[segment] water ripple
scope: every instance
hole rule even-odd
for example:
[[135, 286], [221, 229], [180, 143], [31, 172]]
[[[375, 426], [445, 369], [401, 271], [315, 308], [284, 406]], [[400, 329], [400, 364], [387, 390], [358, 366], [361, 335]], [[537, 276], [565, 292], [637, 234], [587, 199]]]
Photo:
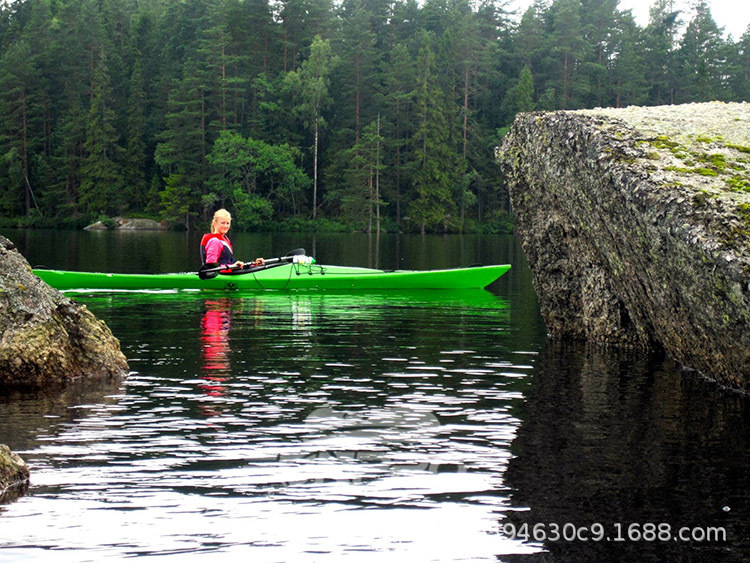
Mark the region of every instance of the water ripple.
[[[168, 301], [168, 307], [122, 301], [99, 310], [121, 339], [126, 354], [137, 369], [120, 388], [95, 400], [75, 401], [44, 419], [47, 431], [32, 432], [21, 453], [33, 467], [31, 493], [3, 510], [3, 552], [33, 559], [51, 548], [63, 560], [74, 551], [76, 560], [151, 554], [189, 556], [240, 549], [261, 561], [356, 556], [356, 561], [405, 549], [422, 561], [492, 560], [508, 548], [507, 540], [496, 534], [498, 517], [509, 505], [502, 478], [511, 457], [510, 446], [519, 423], [511, 411], [523, 396], [523, 374], [528, 372], [528, 358], [518, 364], [491, 327], [503, 321], [504, 304], [497, 299], [460, 311], [412, 302], [353, 304], [340, 297], [329, 302], [317, 298], [258, 301], [251, 299], [216, 303]], [[446, 346], [443, 337], [459, 321], [470, 325], [456, 346]], [[28, 516], [44, 513], [43, 526], [27, 527]], [[223, 322], [205, 321], [205, 314], [221, 313]], [[0, 411], [0, 424], [12, 423], [14, 416]], [[220, 327], [207, 336], [206, 326]]]

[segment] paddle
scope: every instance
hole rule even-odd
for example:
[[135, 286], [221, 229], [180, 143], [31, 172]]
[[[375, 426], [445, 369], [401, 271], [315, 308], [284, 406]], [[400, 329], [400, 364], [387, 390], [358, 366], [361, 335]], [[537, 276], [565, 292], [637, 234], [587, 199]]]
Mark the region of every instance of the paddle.
[[299, 248], [291, 251], [283, 257], [266, 259], [263, 265], [249, 268], [247, 266], [230, 268], [216, 263], [206, 263], [199, 269], [198, 274], [199, 278], [203, 280], [211, 279], [219, 275], [222, 271], [229, 270], [243, 270], [247, 269], [248, 273], [264, 269], [270, 266], [276, 265], [280, 265], [280, 263], [292, 261], [295, 256], [301, 256], [305, 255], [305, 248]]

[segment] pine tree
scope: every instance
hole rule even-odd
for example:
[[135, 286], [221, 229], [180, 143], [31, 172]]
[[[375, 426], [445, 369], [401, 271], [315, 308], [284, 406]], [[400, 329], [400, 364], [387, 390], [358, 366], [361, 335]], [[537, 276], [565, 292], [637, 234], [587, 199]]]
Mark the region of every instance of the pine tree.
[[614, 98], [607, 101], [616, 107], [624, 107], [630, 105], [642, 105], [647, 101], [649, 87], [643, 74], [645, 63], [643, 59], [640, 38], [640, 33], [631, 14], [627, 13], [620, 16], [619, 21], [619, 30], [615, 37], [615, 50], [617, 55], [612, 62], [609, 78], [609, 90]]
[[380, 180], [383, 169], [384, 138], [381, 134], [381, 121], [377, 118], [365, 127], [359, 141], [345, 153], [350, 162], [345, 174], [347, 188], [342, 197], [342, 208], [353, 224], [369, 233], [374, 232], [379, 233], [381, 229], [381, 207], [385, 202], [381, 199]]
[[88, 114], [85, 145], [86, 155], [81, 167], [82, 179], [80, 189], [80, 202], [86, 212], [92, 216], [122, 212], [126, 203], [124, 195], [124, 184], [120, 162], [121, 150], [119, 146], [115, 124], [116, 118], [114, 109], [110, 106], [111, 92], [105, 55], [102, 47], [94, 72], [92, 101]]
[[415, 129], [414, 90], [415, 63], [404, 44], [398, 44], [391, 51], [387, 62], [382, 63], [383, 71], [383, 99], [384, 113], [381, 120], [381, 132], [384, 138], [384, 161], [389, 162], [384, 172], [388, 177], [383, 179], [385, 186], [390, 186], [391, 194], [387, 199], [394, 203], [395, 220], [400, 229], [405, 186], [409, 184], [409, 173], [406, 165], [409, 146]]
[[362, 132], [363, 122], [368, 117], [363, 115], [363, 111], [372, 106], [372, 96], [378, 74], [376, 70], [378, 63], [377, 53], [375, 49], [376, 37], [372, 31], [373, 15], [368, 9], [364, 0], [349, 0], [342, 5], [342, 37], [341, 62], [336, 69], [342, 85], [341, 94], [353, 102], [346, 105], [351, 107], [351, 121], [345, 121], [339, 125], [353, 130], [354, 136], [353, 143], [358, 143]]
[[552, 40], [559, 64], [558, 80], [560, 97], [559, 103], [561, 109], [572, 109], [584, 106], [581, 93], [589, 90], [589, 86], [586, 82], [586, 76], [580, 72], [584, 58], [584, 35], [581, 19], [582, 6], [580, 0], [557, 0], [554, 5]]
[[303, 49], [315, 42], [315, 37], [328, 38], [334, 25], [332, 0], [280, 0], [279, 17], [281, 21], [281, 42], [283, 50], [283, 72], [296, 71], [303, 59]]
[[734, 101], [743, 101], [750, 100], [750, 24], [747, 29], [729, 55], [728, 62], [730, 66], [730, 86], [732, 93], [732, 97]]
[[81, 170], [86, 156], [85, 144], [86, 140], [87, 112], [77, 97], [60, 119], [52, 137], [53, 152], [49, 160], [50, 167], [54, 172], [48, 175], [49, 183], [43, 195], [44, 208], [52, 211], [52, 217], [64, 219], [77, 217], [81, 211], [79, 191], [82, 179], [82, 174]]
[[535, 107], [534, 98], [534, 83], [531, 71], [528, 66], [524, 66], [518, 78], [517, 82], [508, 92], [503, 103], [507, 103], [509, 109], [509, 113], [515, 114], [523, 112], [527, 112], [534, 111]]
[[217, 136], [219, 132], [240, 127], [245, 117], [245, 105], [248, 86], [248, 56], [241, 52], [241, 47], [229, 31], [230, 24], [228, 12], [217, 9], [211, 14], [214, 25], [201, 33], [200, 46], [198, 50], [198, 61], [204, 76], [212, 120], [209, 124], [213, 137]]
[[183, 224], [187, 229], [191, 228], [192, 218], [203, 212], [203, 218], [207, 219], [211, 206], [200, 204], [205, 193], [205, 180], [207, 176], [207, 166], [206, 157], [209, 150], [209, 139], [208, 124], [210, 119], [207, 101], [207, 87], [204, 75], [193, 61], [188, 61], [184, 69], [185, 76], [178, 83], [171, 93], [168, 101], [169, 112], [166, 117], [166, 128], [159, 136], [160, 142], [156, 149], [155, 160], [164, 173], [166, 185], [165, 190], [173, 192], [163, 199], [165, 214], [169, 220]]
[[588, 94], [587, 106], [595, 105], [601, 107], [609, 104], [608, 96], [610, 92], [609, 83], [609, 72], [614, 58], [617, 54], [615, 45], [617, 40], [617, 9], [618, 0], [582, 0], [581, 20], [585, 34], [586, 44], [584, 57], [586, 61], [585, 71], [591, 88]]
[[547, 44], [547, 34], [544, 17], [546, 10], [545, 6], [537, 0], [524, 12], [514, 36], [514, 45], [517, 55], [520, 59], [521, 66], [527, 66], [534, 74], [541, 73], [545, 70], [543, 64], [544, 59], [549, 48]]
[[423, 234], [428, 230], [438, 230], [447, 231], [450, 225], [456, 222], [456, 206], [452, 196], [452, 191], [461, 184], [465, 169], [465, 163], [452, 134], [456, 121], [456, 115], [446, 103], [445, 95], [439, 87], [434, 53], [430, 47], [431, 36], [424, 31], [420, 38], [421, 46], [417, 64], [416, 90], [414, 94], [418, 124], [413, 140], [414, 159], [413, 163], [415, 199], [411, 202], [409, 212], [411, 221]]
[[146, 177], [147, 170], [146, 133], [146, 103], [143, 72], [140, 60], [136, 59], [130, 81], [130, 91], [127, 116], [128, 120], [127, 133], [127, 145], [123, 172], [127, 182], [127, 191], [129, 206], [136, 209], [143, 209], [146, 203], [148, 185]]
[[680, 44], [677, 56], [680, 75], [677, 99], [678, 103], [719, 99], [727, 99], [727, 86], [723, 70], [725, 66], [725, 45], [721, 31], [714, 21], [706, 3], [702, 1], [695, 6], [696, 13], [689, 23]]
[[30, 45], [25, 41], [20, 41], [7, 49], [0, 60], [0, 89], [1, 95], [0, 116], [2, 123], [2, 151], [7, 167], [7, 185], [2, 204], [8, 214], [14, 214], [20, 212], [27, 216], [32, 212], [33, 196], [31, 180], [30, 162], [32, 134], [30, 125], [34, 92], [36, 88], [35, 80], [37, 73]]
[[246, 34], [245, 41], [239, 41], [246, 46], [246, 53], [250, 67], [248, 73], [250, 77], [255, 77], [261, 74], [270, 75], [275, 74], [281, 70], [283, 64], [280, 47], [279, 30], [275, 24], [273, 12], [268, 0], [247, 0], [246, 2], [238, 3], [235, 9], [237, 15], [232, 15], [233, 35], [237, 38], [242, 32]]
[[672, 0], [656, 0], [649, 11], [649, 23], [645, 30], [644, 52], [645, 68], [645, 74], [647, 82], [652, 85], [649, 102], [658, 105], [669, 103], [674, 103], [674, 90], [676, 82], [674, 67], [675, 51], [675, 38], [679, 22], [679, 12], [672, 9]]

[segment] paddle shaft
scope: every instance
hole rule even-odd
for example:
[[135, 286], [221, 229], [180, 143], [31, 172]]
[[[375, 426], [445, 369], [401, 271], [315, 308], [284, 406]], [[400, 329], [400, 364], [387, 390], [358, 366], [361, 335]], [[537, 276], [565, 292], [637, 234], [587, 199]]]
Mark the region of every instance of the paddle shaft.
[[294, 257], [286, 257], [282, 258], [273, 258], [264, 260], [264, 264], [257, 266], [250, 266], [249, 269], [247, 264], [242, 267], [238, 266], [221, 266], [205, 269], [201, 269], [198, 273], [202, 275], [214, 273], [219, 273], [228, 270], [243, 270], [248, 267], [248, 272], [256, 271], [265, 267], [276, 264], [280, 262], [285, 262], [292, 261]]
[[[285, 257], [275, 258], [264, 260], [264, 264], [256, 267], [251, 266], [246, 272], [249, 273], [277, 265], [282, 262], [288, 262], [293, 261], [295, 256], [305, 255], [305, 251], [302, 247], [291, 251]], [[246, 266], [241, 267], [237, 266], [233, 267], [217, 265], [213, 266], [207, 268], [208, 264], [204, 264], [198, 272], [198, 276], [202, 279], [211, 279], [217, 276], [220, 272], [228, 270], [245, 270]]]

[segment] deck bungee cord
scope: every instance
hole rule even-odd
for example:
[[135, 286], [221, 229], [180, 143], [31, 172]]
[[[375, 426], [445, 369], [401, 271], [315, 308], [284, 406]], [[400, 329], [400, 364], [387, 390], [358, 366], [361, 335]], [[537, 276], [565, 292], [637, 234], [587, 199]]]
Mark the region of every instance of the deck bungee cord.
[[[301, 269], [306, 266], [308, 275], [313, 275], [313, 267], [318, 267], [318, 274], [323, 275], [326, 273], [324, 267], [315, 263], [314, 259], [303, 254], [298, 254], [293, 256], [291, 265], [286, 283], [280, 288], [275, 288], [273, 289], [282, 291], [287, 289], [292, 278], [292, 273], [294, 273], [298, 276], [302, 275]], [[267, 290], [271, 288], [265, 288], [256, 275], [256, 271], [267, 268], [259, 267], [250, 270], [256, 283], [261, 290]]]

